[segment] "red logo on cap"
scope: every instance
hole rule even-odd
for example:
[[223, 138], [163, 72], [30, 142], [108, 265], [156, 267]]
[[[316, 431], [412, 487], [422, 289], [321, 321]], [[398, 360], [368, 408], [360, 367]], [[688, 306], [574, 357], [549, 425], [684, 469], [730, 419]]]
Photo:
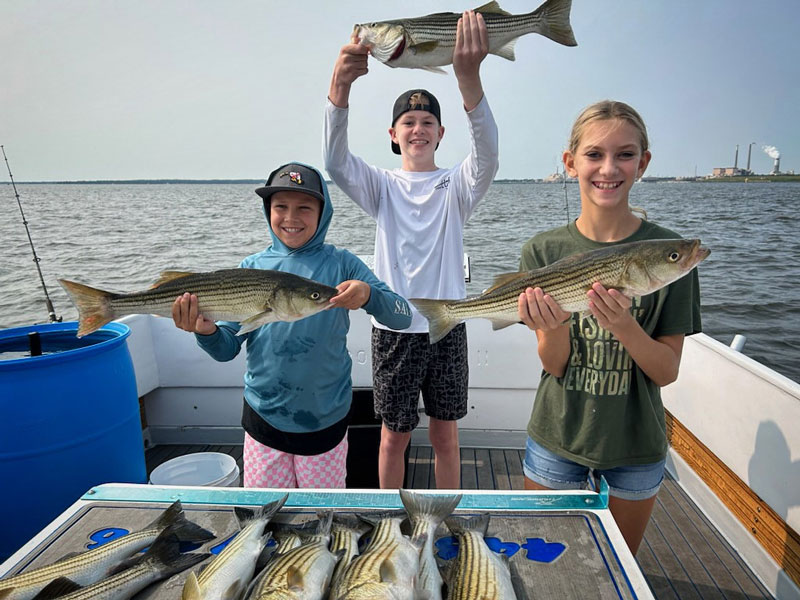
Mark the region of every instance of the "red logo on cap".
[[278, 176], [282, 178], [288, 176], [292, 182], [299, 185], [303, 185], [302, 175], [298, 172], [290, 171], [292, 172], [283, 172]]

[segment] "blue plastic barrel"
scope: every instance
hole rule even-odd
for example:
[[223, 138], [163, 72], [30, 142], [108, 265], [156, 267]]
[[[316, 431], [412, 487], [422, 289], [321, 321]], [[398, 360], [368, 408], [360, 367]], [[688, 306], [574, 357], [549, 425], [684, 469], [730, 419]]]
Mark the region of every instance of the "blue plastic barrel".
[[[0, 330], [0, 516], [0, 562], [12, 554], [93, 486], [110, 482], [147, 483], [137, 390], [132, 361], [125, 341], [131, 329], [125, 324], [111, 323], [84, 338], [76, 338], [77, 322], [67, 322]], [[42, 349], [42, 356], [26, 356], [30, 333], [38, 333]]]

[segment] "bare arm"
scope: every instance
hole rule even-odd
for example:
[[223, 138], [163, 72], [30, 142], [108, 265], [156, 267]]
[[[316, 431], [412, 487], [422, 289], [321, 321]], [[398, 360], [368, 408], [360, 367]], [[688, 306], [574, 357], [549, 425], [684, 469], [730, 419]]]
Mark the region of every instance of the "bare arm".
[[480, 67], [481, 63], [488, 53], [489, 46], [487, 29], [482, 15], [473, 11], [465, 11], [457, 24], [456, 44], [453, 59], [453, 66], [465, 108], [469, 112], [477, 106], [484, 94], [480, 77]]
[[348, 108], [350, 90], [354, 81], [368, 72], [368, 48], [360, 44], [357, 36], [353, 33], [350, 43], [342, 47], [334, 67], [328, 97], [335, 106], [342, 108]]
[[600, 283], [595, 283], [593, 289], [589, 291], [590, 309], [600, 326], [612, 333], [629, 353], [632, 359], [653, 382], [660, 386], [668, 385], [677, 379], [684, 338], [683, 333], [653, 338], [644, 331], [630, 312], [631, 300], [616, 290], [606, 290]]

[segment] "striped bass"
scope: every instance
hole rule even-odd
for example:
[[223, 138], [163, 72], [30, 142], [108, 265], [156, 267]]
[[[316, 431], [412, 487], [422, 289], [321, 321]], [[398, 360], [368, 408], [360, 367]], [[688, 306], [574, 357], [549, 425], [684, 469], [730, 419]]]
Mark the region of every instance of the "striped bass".
[[315, 534], [304, 543], [275, 557], [268, 563], [248, 596], [248, 600], [321, 600], [326, 595], [336, 563], [343, 552], [337, 555], [328, 548], [330, 537], [331, 519], [333, 512], [329, 511], [320, 520]]
[[424, 537], [425, 542], [420, 552], [420, 564], [417, 588], [424, 591], [424, 596], [429, 600], [442, 600], [442, 588], [443, 580], [436, 562], [433, 549], [435, 533], [439, 525], [452, 514], [462, 498], [462, 494], [452, 495], [423, 495], [400, 489], [400, 497], [410, 517], [412, 528], [411, 539], [420, 539]]
[[36, 599], [55, 598], [66, 600], [127, 600], [151, 584], [171, 576], [195, 565], [208, 558], [210, 554], [196, 553], [180, 554], [180, 541], [171, 526], [160, 534], [142, 557], [134, 557], [130, 560], [130, 565], [124, 565], [121, 571], [89, 586], [82, 587], [68, 578], [62, 577], [54, 581], [42, 590]]
[[240, 507], [234, 507], [241, 529], [220, 553], [208, 563], [198, 576], [192, 571], [185, 582], [182, 594], [182, 600], [238, 600], [252, 579], [256, 569], [257, 562], [271, 537], [271, 533], [266, 531], [266, 526], [269, 521], [280, 509], [288, 497], [288, 493], [280, 499], [265, 505], [256, 511]]
[[453, 518], [446, 520], [446, 524], [457, 538], [459, 550], [448, 574], [448, 600], [516, 600], [507, 558], [502, 559], [489, 548], [484, 539], [488, 527], [489, 515], [485, 514], [465, 521]]
[[0, 580], [0, 600], [30, 600], [51, 582], [60, 578], [66, 578], [78, 586], [90, 585], [108, 576], [116, 566], [126, 559], [152, 544], [159, 534], [169, 527], [180, 541], [193, 542], [203, 542], [215, 538], [212, 533], [186, 519], [180, 501], [176, 501], [154, 521], [141, 530], [129, 533], [106, 543], [99, 547], [59, 560], [52, 564], [15, 575]]
[[[457, 24], [461, 14], [444, 12], [420, 17], [359, 24], [354, 25], [354, 33], [377, 60], [391, 67], [421, 68], [432, 71], [443, 72], [439, 67], [452, 63], [456, 40]], [[566, 46], [577, 46], [569, 21], [572, 0], [547, 0], [539, 8], [528, 14], [513, 15], [501, 9], [496, 1], [492, 1], [474, 10], [482, 15], [486, 25], [489, 43], [489, 52], [509, 60], [515, 60], [514, 45], [520, 36], [531, 33], [538, 33]]]
[[341, 551], [343, 554], [336, 566], [333, 574], [332, 581], [336, 582], [347, 566], [359, 553], [359, 539], [369, 528], [368, 524], [351, 514], [344, 514], [334, 513], [331, 529], [331, 551], [335, 553]]
[[485, 318], [491, 320], [495, 330], [519, 322], [518, 299], [525, 289], [538, 287], [548, 294], [567, 312], [587, 312], [589, 308], [587, 293], [597, 281], [608, 289], [616, 289], [628, 297], [642, 296], [655, 292], [687, 274], [711, 253], [698, 239], [666, 239], [641, 241], [614, 245], [567, 257], [540, 269], [524, 272], [502, 274], [495, 277], [493, 285], [481, 294], [460, 300], [409, 299], [429, 322], [430, 343], [436, 343], [458, 324], [470, 318]]
[[377, 598], [399, 600], [413, 600], [417, 596], [416, 589], [419, 564], [419, 552], [424, 540], [411, 541], [402, 534], [400, 526], [406, 515], [388, 514], [378, 521], [372, 533], [372, 538], [364, 551], [347, 566], [338, 580], [334, 582], [329, 596], [330, 600], [364, 600]]
[[257, 329], [264, 324], [276, 321], [295, 321], [315, 314], [330, 307], [329, 300], [339, 292], [334, 288], [290, 273], [271, 270], [238, 268], [201, 273], [165, 271], [149, 290], [132, 293], [112, 293], [63, 279], [58, 279], [79, 311], [78, 338], [98, 329], [110, 321], [129, 314], [154, 314], [167, 317], [172, 317], [172, 306], [177, 297], [185, 293], [197, 294], [199, 310], [208, 320], [228, 320], [242, 323], [238, 335]]

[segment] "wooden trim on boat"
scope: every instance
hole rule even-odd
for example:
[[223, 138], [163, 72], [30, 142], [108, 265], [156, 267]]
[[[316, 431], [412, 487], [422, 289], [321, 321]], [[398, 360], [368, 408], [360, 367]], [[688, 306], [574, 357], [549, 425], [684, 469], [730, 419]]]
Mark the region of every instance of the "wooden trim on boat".
[[705, 446], [679, 421], [666, 410], [667, 437], [672, 447], [688, 464], [748, 530], [796, 584], [800, 586], [800, 535], [795, 531], [714, 454]]

